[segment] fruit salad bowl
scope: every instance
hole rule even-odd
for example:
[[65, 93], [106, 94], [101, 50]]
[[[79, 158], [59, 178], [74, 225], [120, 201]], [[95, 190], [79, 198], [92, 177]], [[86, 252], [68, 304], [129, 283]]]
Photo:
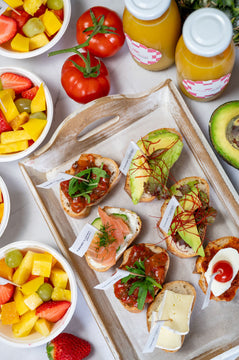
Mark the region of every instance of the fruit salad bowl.
[[0, 175], [0, 237], [1, 237], [5, 230], [8, 223], [9, 218], [10, 214], [10, 199], [7, 187], [4, 181]]
[[17, 67], [0, 67], [0, 162], [6, 162], [18, 160], [32, 153], [44, 140], [51, 126], [53, 117], [53, 104], [51, 95], [47, 86], [37, 75], [25, 69]]
[[[0, 250], [0, 276], [10, 279], [19, 286], [10, 285], [14, 289], [9, 288], [9, 295], [6, 290], [3, 295], [0, 288], [0, 301], [5, 303], [1, 307], [0, 334], [0, 341], [2, 341], [16, 347], [26, 348], [39, 346], [45, 344], [54, 338], [63, 331], [68, 324], [72, 317], [76, 306], [77, 298], [77, 286], [73, 271], [68, 263], [62, 255], [53, 248], [40, 242], [28, 241], [19, 241], [7, 245]], [[16, 262], [21, 263], [15, 269]], [[42, 276], [45, 275], [47, 270], [49, 276]], [[22, 256], [19, 261], [19, 254]], [[49, 294], [49, 287], [52, 289]], [[3, 300], [3, 296], [8, 297]]]
[[[48, 51], [61, 39], [67, 28], [70, 20], [71, 12], [71, 0], [47, 0], [49, 1], [36, 2], [33, 0], [23, 0], [22, 5], [17, 7], [20, 1], [12, 0], [12, 7], [15, 1], [16, 4], [15, 9], [18, 12], [15, 12], [9, 8], [3, 14], [4, 17], [0, 23], [0, 27], [7, 29], [5, 34], [0, 37], [0, 55], [3, 56], [16, 59], [24, 59], [34, 57], [42, 54]], [[36, 7], [37, 3], [40, 7]]]

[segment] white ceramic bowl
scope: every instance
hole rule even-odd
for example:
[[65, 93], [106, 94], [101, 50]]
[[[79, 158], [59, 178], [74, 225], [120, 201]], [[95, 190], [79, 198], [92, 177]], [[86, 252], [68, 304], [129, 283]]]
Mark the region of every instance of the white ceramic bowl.
[[71, 305], [68, 309], [65, 315], [57, 322], [53, 324], [50, 334], [46, 338], [37, 332], [32, 333], [26, 337], [18, 338], [13, 336], [12, 330], [10, 325], [2, 325], [0, 321], [0, 340], [12, 346], [22, 348], [30, 348], [40, 346], [50, 341], [58, 335], [63, 331], [70, 321], [74, 313], [77, 301], [77, 287], [75, 277], [73, 271], [68, 263], [64, 257], [57, 251], [51, 247], [47, 245], [43, 244], [39, 242], [29, 241], [20, 241], [9, 244], [1, 249], [0, 250], [0, 258], [3, 258], [7, 252], [13, 249], [28, 250], [36, 251], [41, 252], [48, 252], [53, 255], [58, 262], [62, 265], [63, 270], [67, 272], [69, 279], [69, 288], [71, 291]]
[[10, 199], [7, 187], [1, 176], [0, 177], [0, 189], [2, 193], [4, 201], [4, 209], [3, 216], [2, 220], [0, 224], [0, 237], [1, 237], [5, 230], [8, 223], [9, 218], [10, 214]]
[[48, 88], [42, 79], [41, 80], [38, 76], [31, 72], [22, 68], [16, 67], [0, 67], [0, 75], [6, 72], [10, 72], [25, 76], [31, 80], [34, 85], [40, 86], [41, 83], [43, 83], [45, 93], [47, 110], [47, 123], [41, 134], [37, 140], [30, 146], [26, 150], [19, 152], [11, 154], [0, 154], [0, 162], [6, 162], [18, 160], [26, 156], [35, 151], [38, 146], [42, 143], [46, 136], [51, 126], [53, 117], [53, 104], [51, 95]]
[[71, 1], [69, 0], [63, 0], [64, 4], [64, 19], [61, 27], [57, 34], [54, 37], [48, 44], [38, 49], [32, 51], [26, 52], [18, 52], [10, 50], [7, 50], [0, 46], [0, 55], [3, 56], [16, 59], [24, 59], [34, 57], [42, 54], [46, 52], [56, 44], [61, 38], [65, 32], [68, 26], [70, 20], [71, 14]]

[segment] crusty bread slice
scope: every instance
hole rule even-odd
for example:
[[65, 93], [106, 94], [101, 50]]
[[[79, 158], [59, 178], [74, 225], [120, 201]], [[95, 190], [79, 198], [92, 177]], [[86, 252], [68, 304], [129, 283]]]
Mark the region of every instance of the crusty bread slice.
[[[127, 224], [129, 226], [130, 232], [129, 234], [125, 236], [124, 242], [120, 247], [116, 254], [116, 262], [121, 257], [126, 249], [135, 239], [138, 235], [141, 229], [142, 223], [140, 217], [134, 212], [130, 210], [122, 208], [118, 208], [106, 206], [102, 208], [108, 215], [113, 214], [122, 214], [126, 215], [128, 219]], [[86, 260], [89, 266], [94, 270], [99, 272], [103, 272], [106, 271], [112, 267], [113, 266], [106, 266], [98, 262], [89, 255], [89, 252], [86, 252], [85, 257]]]
[[[165, 238], [167, 249], [173, 254], [179, 257], [184, 258], [188, 258], [197, 256], [197, 255], [191, 247], [187, 244], [185, 242], [181, 243], [179, 241], [175, 241], [173, 237], [174, 236], [170, 236], [165, 232], [161, 229], [160, 230]], [[198, 186], [200, 190], [207, 194], [207, 195], [209, 199], [209, 186], [206, 180], [202, 178], [198, 177], [187, 177], [178, 181], [174, 186], [178, 189], [182, 186], [189, 183], [194, 181], [197, 180], [198, 182], [197, 186]], [[166, 199], [164, 203], [161, 208], [161, 219], [162, 219], [170, 199]], [[206, 231], [207, 226], [205, 225], [200, 235], [201, 240], [202, 244], [205, 237]], [[180, 200], [180, 193], [178, 193], [179, 197], [178, 199]]]
[[[115, 186], [119, 180], [120, 176], [119, 168], [116, 162], [113, 160], [109, 158], [103, 157], [101, 155], [95, 154], [91, 154], [94, 158], [96, 167], [100, 167], [102, 163], [106, 165], [109, 169], [111, 173], [110, 181], [110, 185], [108, 190], [106, 194], [102, 197], [98, 199], [98, 200], [87, 205], [81, 212], [77, 213], [73, 211], [67, 198], [64, 193], [60, 190], [60, 198], [61, 204], [65, 212], [70, 216], [74, 218], [83, 218], [89, 215], [90, 211], [91, 211], [91, 207], [99, 203], [112, 189]], [[70, 170], [66, 171], [71, 175], [75, 175], [75, 172], [73, 166], [72, 166]], [[86, 156], [89, 154], [83, 154], [80, 156]]]
[[[196, 264], [196, 272], [201, 274], [199, 281], [199, 285], [204, 293], [206, 294], [208, 286], [206, 278], [204, 274], [207, 270], [210, 261], [217, 252], [222, 249], [230, 247], [236, 249], [239, 253], [239, 238], [231, 236], [226, 236], [228, 237], [223, 237], [218, 239], [214, 241], [209, 242], [205, 249], [205, 257], [201, 257], [197, 259]], [[237, 290], [239, 286], [239, 272], [234, 279], [230, 288], [220, 296], [214, 296], [211, 292], [211, 296], [210, 298], [216, 301], [231, 301], [235, 297]]]
[[[145, 246], [155, 253], [163, 253], [167, 255], [167, 260], [164, 271], [165, 271], [164, 276], [164, 280], [166, 277], [170, 262], [170, 259], [168, 254], [166, 250], [156, 245], [147, 243], [144, 243]], [[139, 310], [136, 306], [130, 306], [119, 299], [119, 300], [121, 303], [125, 308], [127, 310], [134, 313], [138, 313], [142, 311], [143, 310]], [[131, 249], [131, 247], [125, 251], [123, 256], [123, 260], [119, 268], [124, 268], [124, 266], [127, 262], [129, 258]], [[161, 290], [158, 288], [157, 288], [156, 293]]]
[[[165, 291], [168, 290], [173, 291], [173, 292], [185, 295], [192, 295], [195, 297], [194, 298], [191, 310], [192, 312], [195, 303], [196, 297], [196, 291], [194, 287], [189, 283], [185, 281], [174, 281], [164, 284], [163, 288], [160, 292], [155, 298], [154, 300], [149, 306], [147, 310], [147, 323], [148, 331], [150, 331], [151, 327], [151, 323], [152, 313], [157, 311], [163, 299]], [[185, 335], [181, 335], [181, 345], [182, 347], [184, 341]], [[179, 350], [164, 350], [163, 348], [164, 351], [169, 352], [175, 352]]]
[[[141, 197], [139, 202], [148, 202], [152, 201], [157, 197], [149, 193], [144, 192]], [[124, 188], [128, 195], [131, 197], [130, 179], [130, 176], [129, 171], [126, 176], [125, 184]], [[172, 128], [163, 128], [159, 130], [167, 130], [168, 132], [177, 134], [180, 140], [183, 142], [183, 140], [182, 136], [176, 129]], [[141, 138], [143, 139], [142, 140], [148, 139], [147, 138], [149, 134], [148, 134]], [[165, 187], [166, 189], [166, 185], [165, 183]], [[156, 129], [155, 131], [157, 131]]]

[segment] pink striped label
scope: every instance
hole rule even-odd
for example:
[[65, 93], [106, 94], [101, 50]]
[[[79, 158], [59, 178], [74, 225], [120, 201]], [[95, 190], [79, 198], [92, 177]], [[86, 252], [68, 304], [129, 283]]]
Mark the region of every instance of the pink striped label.
[[131, 54], [137, 61], [143, 64], [147, 65], [151, 65], [158, 62], [161, 59], [162, 55], [160, 51], [150, 48], [149, 48], [133, 40], [126, 34], [125, 34], [128, 47]]
[[214, 96], [220, 92], [228, 83], [230, 79], [231, 75], [231, 73], [228, 74], [218, 79], [211, 80], [205, 81], [196, 81], [188, 80], [184, 79], [182, 83], [188, 93], [195, 97], [200, 98], [208, 98]]

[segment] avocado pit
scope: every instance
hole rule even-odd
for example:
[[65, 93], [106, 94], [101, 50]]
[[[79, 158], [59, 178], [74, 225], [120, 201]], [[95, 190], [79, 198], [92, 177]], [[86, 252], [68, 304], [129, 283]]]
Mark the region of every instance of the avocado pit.
[[239, 116], [237, 116], [233, 118], [229, 123], [226, 130], [226, 136], [228, 140], [232, 145], [234, 147], [239, 150]]

